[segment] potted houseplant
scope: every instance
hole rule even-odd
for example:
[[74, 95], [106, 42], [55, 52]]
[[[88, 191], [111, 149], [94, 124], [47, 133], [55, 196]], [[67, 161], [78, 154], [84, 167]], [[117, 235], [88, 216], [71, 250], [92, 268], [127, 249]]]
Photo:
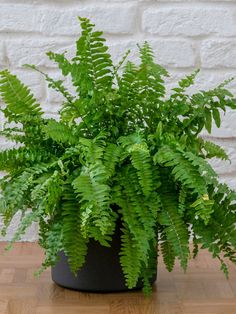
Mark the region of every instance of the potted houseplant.
[[48, 53], [49, 58], [57, 63], [64, 76], [70, 76], [76, 92], [73, 96], [63, 85], [63, 81], [53, 79], [34, 66], [29, 67], [42, 73], [50, 87], [62, 94], [65, 100], [59, 113], [60, 120], [45, 118], [41, 108], [27, 87], [7, 70], [0, 71], [0, 95], [6, 106], [2, 108], [6, 121], [1, 135], [17, 144], [13, 148], [0, 151], [0, 168], [7, 173], [1, 180], [1, 195], [0, 210], [5, 226], [2, 232], [4, 234], [15, 213], [21, 210], [21, 224], [9, 245], [18, 240], [28, 227], [35, 221], [39, 223], [39, 243], [45, 251], [45, 259], [39, 273], [51, 265], [53, 281], [70, 288], [94, 291], [113, 291], [143, 287], [146, 292], [150, 291], [150, 284], [155, 280], [157, 253], [161, 251], [167, 270], [172, 271], [176, 258], [179, 262], [185, 271], [190, 257], [191, 240], [193, 244], [193, 256], [197, 254], [199, 246], [210, 251], [213, 257], [218, 259], [224, 273], [228, 276], [227, 259], [235, 263], [236, 233], [235, 192], [219, 182], [217, 175], [208, 162], [213, 157], [224, 159], [228, 158], [223, 149], [211, 142], [202, 139], [199, 135], [204, 126], [210, 134], [213, 120], [218, 128], [221, 123], [220, 112], [228, 107], [236, 109], [236, 102], [232, 94], [225, 88], [226, 82], [209, 91], [200, 91], [192, 95], [186, 94], [186, 89], [193, 84], [197, 71], [181, 80], [167, 98], [163, 78], [169, 75], [164, 68], [155, 63], [152, 50], [146, 41], [139, 49], [141, 61], [138, 66], [123, 59], [117, 66], [113, 64], [101, 32], [96, 31], [88, 19], [80, 18], [82, 33], [76, 44], [76, 56], [69, 61], [64, 54]]

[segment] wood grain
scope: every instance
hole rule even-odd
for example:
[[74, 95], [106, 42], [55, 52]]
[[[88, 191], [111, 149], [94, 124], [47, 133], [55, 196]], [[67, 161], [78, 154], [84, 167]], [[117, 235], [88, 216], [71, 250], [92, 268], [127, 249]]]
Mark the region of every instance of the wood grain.
[[[36, 243], [17, 243], [14, 248], [8, 255], [4, 254], [0, 256], [0, 314], [236, 314], [236, 267], [230, 265], [230, 279], [226, 280], [224, 276], [219, 269], [218, 261], [212, 260], [208, 252], [202, 251], [195, 261], [190, 261], [188, 272], [184, 274], [178, 264], [172, 273], [168, 273], [165, 269], [161, 257], [159, 261], [158, 274], [158, 279], [154, 287], [154, 291], [152, 297], [146, 297], [139, 291], [132, 291], [128, 293], [104, 294], [82, 293], [65, 289], [56, 285], [51, 281], [50, 270], [45, 271], [39, 279], [34, 278], [34, 271], [38, 269], [43, 258], [43, 252]], [[0, 243], [0, 253], [3, 253], [4, 243]]]

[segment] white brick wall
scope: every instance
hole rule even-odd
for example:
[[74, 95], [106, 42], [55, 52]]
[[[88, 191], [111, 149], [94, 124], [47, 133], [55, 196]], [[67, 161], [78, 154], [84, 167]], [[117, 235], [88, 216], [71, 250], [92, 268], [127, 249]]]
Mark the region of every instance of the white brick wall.
[[[166, 80], [169, 88], [173, 87], [176, 80], [189, 73], [195, 68], [202, 68], [195, 87], [202, 89], [211, 88], [223, 80], [236, 75], [236, 0], [93, 0], [0, 0], [0, 69], [7, 67], [19, 76], [24, 82], [30, 86], [48, 114], [55, 114], [59, 107], [61, 99], [56, 93], [46, 89], [46, 84], [38, 74], [22, 68], [23, 63], [34, 63], [56, 77], [60, 75], [54, 64], [49, 61], [45, 55], [48, 50], [59, 52], [67, 50], [69, 55], [73, 53], [75, 40], [79, 34], [80, 29], [77, 20], [77, 15], [88, 17], [97, 24], [97, 28], [105, 32], [114, 60], [119, 60], [127, 49], [134, 49], [131, 55], [132, 60], [137, 60], [136, 43], [148, 40], [156, 52], [157, 60], [163, 65], [167, 67], [172, 76]], [[229, 111], [223, 118], [223, 129], [214, 128], [211, 138], [225, 147], [232, 159], [232, 163], [213, 161], [214, 166], [223, 179], [236, 189], [236, 112]], [[33, 240], [36, 235], [33, 228], [24, 239]], [[232, 91], [236, 93], [236, 81], [229, 84]], [[17, 224], [17, 216], [15, 222], [11, 227], [9, 237]]]

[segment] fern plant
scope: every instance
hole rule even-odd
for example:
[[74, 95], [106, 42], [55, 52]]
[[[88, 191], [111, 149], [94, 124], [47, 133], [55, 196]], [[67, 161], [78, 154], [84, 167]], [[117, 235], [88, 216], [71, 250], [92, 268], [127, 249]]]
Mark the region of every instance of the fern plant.
[[76, 273], [84, 263], [90, 239], [94, 239], [104, 246], [109, 246], [119, 217], [122, 223], [120, 261], [128, 289], [135, 287], [138, 280], [143, 279], [145, 291], [149, 291], [149, 282], [156, 268], [156, 252], [161, 251], [167, 269], [171, 272], [177, 258], [185, 271], [191, 256], [190, 238], [194, 243], [194, 257], [200, 248], [210, 250], [213, 257], [218, 259], [224, 273], [228, 276], [227, 259], [236, 264], [236, 193], [220, 182], [217, 175], [208, 162], [213, 157], [224, 159], [228, 158], [223, 149], [214, 144], [201, 138], [200, 133], [204, 127], [210, 134], [213, 121], [219, 128], [221, 123], [220, 112], [229, 108], [236, 109], [236, 99], [225, 87], [227, 81], [209, 91], [200, 91], [190, 96], [186, 90], [193, 84], [198, 71], [182, 79], [167, 97], [164, 78], [169, 75], [166, 70], [155, 62], [153, 51], [147, 42], [138, 47], [141, 60], [139, 66], [126, 60], [128, 52], [118, 65], [114, 66], [101, 32], [96, 31], [88, 19], [80, 18], [82, 33], [76, 44], [76, 55], [69, 61], [64, 54], [48, 53], [49, 58], [56, 63], [64, 76], [69, 76], [75, 88], [75, 94], [71, 94], [63, 84], [63, 80], [55, 80], [31, 64], [27, 66], [43, 74], [49, 86], [65, 97], [57, 120], [45, 118], [41, 108], [28, 88], [21, 83], [18, 78], [6, 70], [0, 72], [0, 94], [5, 106], [2, 110], [5, 117], [5, 123], [1, 134], [14, 143], [14, 148], [0, 151], [0, 167], [6, 174], [1, 180], [0, 212], [4, 222], [3, 235], [17, 211], [21, 212], [21, 223], [8, 248], [21, 237], [33, 222], [39, 222], [39, 242], [45, 251], [45, 259], [39, 273], [57, 262], [59, 253], [62, 249], [67, 256], [72, 272]]

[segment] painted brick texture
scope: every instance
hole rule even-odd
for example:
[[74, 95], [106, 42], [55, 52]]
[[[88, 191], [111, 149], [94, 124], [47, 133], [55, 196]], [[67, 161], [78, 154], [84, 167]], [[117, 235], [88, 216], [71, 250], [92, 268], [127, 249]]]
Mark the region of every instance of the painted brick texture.
[[[56, 78], [60, 78], [60, 73], [53, 63], [49, 61], [45, 53], [50, 50], [57, 52], [67, 51], [68, 55], [73, 55], [75, 39], [79, 36], [80, 30], [77, 20], [77, 15], [91, 18], [98, 28], [104, 31], [114, 60], [118, 61], [129, 48], [133, 49], [130, 58], [137, 62], [137, 50], [136, 43], [148, 40], [152, 45], [156, 53], [156, 59], [169, 70], [171, 76], [167, 81], [168, 89], [174, 87], [176, 81], [196, 68], [202, 68], [194, 88], [203, 89], [211, 88], [227, 78], [236, 77], [236, 0], [93, 0], [0, 0], [0, 69], [7, 67], [30, 86], [48, 115], [55, 115], [60, 106], [62, 99], [55, 92], [48, 90], [44, 81], [37, 73], [33, 73], [22, 66], [26, 63], [35, 64]], [[210, 138], [226, 148], [232, 161], [231, 163], [226, 162], [212, 161], [213, 165], [223, 179], [236, 189], [236, 112], [229, 111], [223, 117], [223, 123], [221, 131], [215, 127]], [[24, 240], [34, 240], [36, 236], [36, 228], [31, 228]], [[232, 81], [229, 87], [236, 95], [236, 82]], [[9, 238], [17, 224], [18, 216], [9, 233]], [[0, 145], [5, 148], [8, 144], [4, 140], [0, 138]], [[202, 136], [208, 136], [204, 131]]]

